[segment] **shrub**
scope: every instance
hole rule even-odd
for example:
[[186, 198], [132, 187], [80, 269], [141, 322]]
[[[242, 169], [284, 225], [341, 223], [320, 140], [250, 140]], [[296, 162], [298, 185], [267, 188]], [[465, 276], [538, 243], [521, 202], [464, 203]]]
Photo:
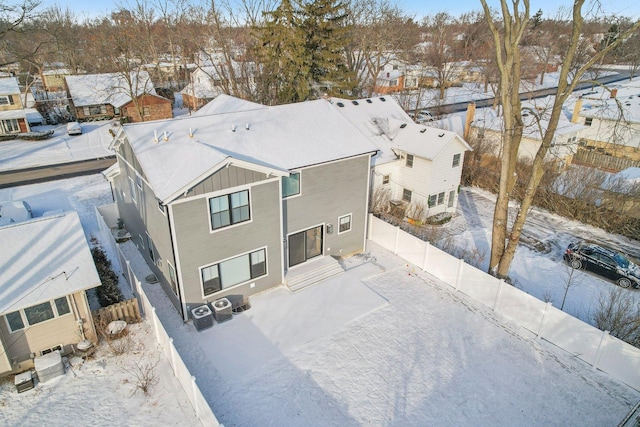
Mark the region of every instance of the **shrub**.
[[91, 249], [92, 254], [101, 283], [101, 285], [96, 289], [98, 299], [102, 307], [106, 307], [124, 300], [123, 295], [118, 285], [118, 277], [112, 269], [111, 263], [102, 249], [96, 246]]

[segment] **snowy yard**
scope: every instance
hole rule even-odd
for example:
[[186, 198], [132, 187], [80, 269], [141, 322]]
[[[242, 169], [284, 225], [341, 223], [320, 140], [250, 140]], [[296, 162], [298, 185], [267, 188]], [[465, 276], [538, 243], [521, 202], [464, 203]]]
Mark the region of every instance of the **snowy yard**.
[[[616, 425], [640, 399], [640, 393], [617, 382], [546, 343], [527, 341], [506, 321], [424, 274], [420, 276], [386, 251], [370, 243], [368, 254], [352, 257], [346, 263], [347, 273], [292, 295], [281, 287], [251, 298], [251, 309], [200, 333], [184, 322], [156, 284], [144, 287], [175, 344], [220, 421], [228, 427], [263, 425], [540, 425]], [[106, 424], [101, 407], [119, 425], [152, 425], [161, 420], [164, 424], [197, 425], [183, 420], [191, 410], [165, 361], [158, 364], [161, 380], [147, 399], [139, 392], [129, 397], [134, 387], [121, 364], [157, 360], [155, 343], [145, 324], [132, 328], [145, 349], [126, 357], [97, 357], [95, 361], [66, 370], [66, 375], [18, 396], [12, 384], [2, 384], [0, 424], [42, 424], [46, 413], [50, 420], [89, 417], [95, 425]], [[98, 231], [93, 206], [112, 202], [109, 185], [101, 175], [77, 178], [0, 190], [0, 200], [28, 200], [37, 216], [51, 209], [78, 209], [88, 239]], [[519, 286], [535, 295], [558, 287], [559, 255], [565, 235], [551, 254], [539, 254], [524, 247], [519, 250], [513, 265]], [[489, 197], [474, 190], [462, 199], [458, 217], [449, 228], [461, 245], [481, 244], [487, 236], [483, 207], [492, 205]], [[551, 216], [544, 221], [534, 218], [530, 232], [543, 239], [550, 230], [593, 233], [598, 231]], [[134, 268], [144, 278], [148, 271], [133, 245], [125, 244], [122, 249], [132, 258]], [[582, 286], [570, 289], [570, 299], [576, 308], [586, 304]], [[82, 400], [106, 402], [99, 407], [76, 403], [69, 409], [70, 396], [83, 396]], [[585, 281], [599, 288], [610, 284], [585, 273]], [[175, 394], [182, 405], [169, 399]]]

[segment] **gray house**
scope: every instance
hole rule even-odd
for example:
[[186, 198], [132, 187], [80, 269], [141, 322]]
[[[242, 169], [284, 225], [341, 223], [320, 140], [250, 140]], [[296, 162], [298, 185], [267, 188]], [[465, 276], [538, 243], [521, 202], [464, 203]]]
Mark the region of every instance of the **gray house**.
[[186, 320], [191, 307], [229, 296], [248, 296], [285, 283], [299, 270], [314, 276], [313, 267], [319, 268], [335, 258], [357, 253], [364, 249], [369, 185], [369, 164], [377, 148], [325, 100], [270, 107], [222, 96], [212, 102], [222, 104], [210, 115], [197, 115], [182, 119], [125, 125], [113, 141], [121, 172], [112, 179], [120, 218], [167, 293]]

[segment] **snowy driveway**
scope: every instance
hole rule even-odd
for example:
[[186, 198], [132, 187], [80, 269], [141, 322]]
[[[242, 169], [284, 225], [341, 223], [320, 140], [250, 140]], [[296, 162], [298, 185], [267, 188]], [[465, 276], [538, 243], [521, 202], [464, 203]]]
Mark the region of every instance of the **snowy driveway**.
[[516, 334], [510, 326], [491, 311], [473, 303], [426, 274], [417, 274], [390, 253], [370, 243], [370, 256], [352, 257], [347, 263], [348, 271], [340, 276], [294, 294], [279, 288], [251, 298], [252, 308], [227, 322], [197, 333], [191, 324], [183, 324], [156, 287], [145, 288], [182, 356], [194, 375], [218, 418], [226, 426], [316, 426], [549, 425], [616, 426], [640, 398], [640, 393], [620, 384], [543, 342], [533, 343]]

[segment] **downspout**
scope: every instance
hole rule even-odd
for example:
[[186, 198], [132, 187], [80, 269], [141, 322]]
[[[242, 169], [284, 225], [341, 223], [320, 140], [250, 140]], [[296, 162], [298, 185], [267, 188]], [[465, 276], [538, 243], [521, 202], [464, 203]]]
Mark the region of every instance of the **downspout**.
[[175, 233], [174, 225], [172, 219], [173, 214], [172, 209], [172, 205], [167, 205], [167, 219], [169, 228], [171, 248], [174, 259], [174, 263], [176, 274], [176, 283], [179, 293], [179, 297], [182, 317], [184, 322], [189, 320], [184, 290], [181, 278], [182, 278], [181, 265], [178, 252], [177, 252], [174, 239]]

